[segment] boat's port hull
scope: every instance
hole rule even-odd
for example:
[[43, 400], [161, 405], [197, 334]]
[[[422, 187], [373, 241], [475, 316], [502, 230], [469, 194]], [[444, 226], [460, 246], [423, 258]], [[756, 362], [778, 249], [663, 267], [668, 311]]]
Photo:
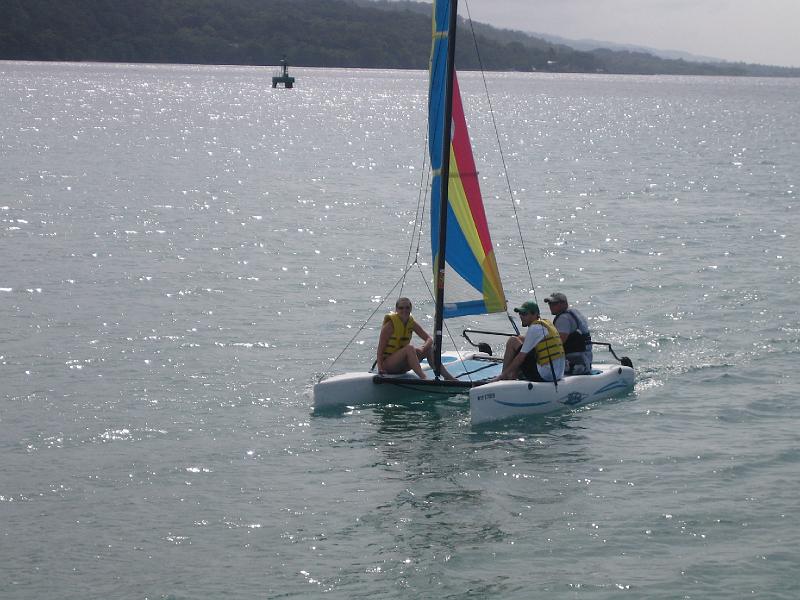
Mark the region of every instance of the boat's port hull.
[[[456, 378], [466, 370], [471, 371], [479, 369], [473, 376], [462, 375], [459, 383], [454, 385], [444, 382], [422, 381], [412, 371], [401, 375], [378, 376], [375, 372], [353, 372], [334, 376], [315, 384], [313, 393], [315, 409], [397, 402], [404, 401], [424, 395], [449, 395], [466, 394], [471, 384], [469, 380], [484, 380], [495, 376], [501, 371], [501, 364], [494, 362], [488, 362], [488, 355], [478, 353], [458, 354], [454, 352], [443, 353], [442, 362]], [[425, 368], [426, 373], [433, 379], [429, 369]]]

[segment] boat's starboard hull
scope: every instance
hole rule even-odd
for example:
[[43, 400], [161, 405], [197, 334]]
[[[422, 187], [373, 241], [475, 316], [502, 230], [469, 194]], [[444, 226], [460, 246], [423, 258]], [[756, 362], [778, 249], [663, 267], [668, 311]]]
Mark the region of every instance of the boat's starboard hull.
[[557, 387], [551, 382], [531, 382], [518, 380], [493, 382], [470, 390], [470, 412], [472, 425], [477, 425], [511, 418], [545, 414], [578, 407], [596, 401], [627, 393], [633, 389], [635, 378], [634, 370], [629, 367], [617, 365], [594, 365], [593, 375], [571, 376], [559, 381]]

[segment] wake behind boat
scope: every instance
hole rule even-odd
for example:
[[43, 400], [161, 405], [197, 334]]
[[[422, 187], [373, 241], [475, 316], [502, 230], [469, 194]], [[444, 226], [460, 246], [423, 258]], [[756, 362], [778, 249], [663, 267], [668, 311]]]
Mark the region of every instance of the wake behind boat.
[[[433, 24], [428, 114], [428, 138], [431, 173], [431, 246], [435, 299], [432, 364], [421, 363], [426, 380], [411, 372], [394, 375], [377, 374], [370, 370], [333, 376], [314, 385], [314, 408], [319, 409], [330, 407], [393, 402], [426, 395], [449, 395], [469, 393], [473, 424], [513, 417], [556, 411], [598, 400], [629, 390], [633, 387], [634, 373], [630, 366], [605, 365], [594, 369], [591, 374], [563, 378], [556, 383], [517, 381], [492, 382], [502, 371], [502, 361], [491, 357], [491, 349], [481, 343], [478, 352], [442, 352], [444, 319], [505, 312], [514, 329], [514, 333], [480, 332], [495, 335], [519, 335], [519, 330], [507, 310], [507, 304], [486, 217], [454, 64], [457, 14], [457, 0], [436, 0], [433, 4]], [[442, 366], [454, 377], [457, 381], [444, 381]]]

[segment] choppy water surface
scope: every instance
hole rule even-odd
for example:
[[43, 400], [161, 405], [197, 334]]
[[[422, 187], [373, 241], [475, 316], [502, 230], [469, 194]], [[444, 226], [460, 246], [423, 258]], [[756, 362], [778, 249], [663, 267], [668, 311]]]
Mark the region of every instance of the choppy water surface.
[[[492, 74], [488, 85], [538, 297], [561, 290], [590, 318], [596, 335], [635, 360], [639, 380], [634, 394], [573, 413], [477, 430], [470, 428], [466, 399], [364, 409], [322, 416], [311, 413], [310, 389], [403, 273], [424, 170], [426, 75], [419, 72], [297, 70], [298, 88], [271, 90], [268, 70], [254, 68], [0, 63], [0, 252], [0, 452], [0, 594], [5, 598], [66, 598], [365, 597], [640, 598], [797, 598], [798, 547], [798, 359], [800, 339], [798, 248], [799, 83], [791, 80]], [[464, 73], [462, 85], [502, 274], [511, 303], [526, 299], [529, 283], [481, 78]], [[332, 368], [334, 372], [371, 364], [378, 318], [374, 318]], [[430, 329], [431, 301], [415, 268], [404, 291], [415, 299], [417, 317]]]

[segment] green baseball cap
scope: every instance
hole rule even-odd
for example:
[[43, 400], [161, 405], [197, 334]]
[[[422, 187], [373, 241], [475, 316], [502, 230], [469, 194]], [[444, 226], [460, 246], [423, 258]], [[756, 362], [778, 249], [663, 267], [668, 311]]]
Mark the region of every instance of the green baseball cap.
[[527, 301], [522, 303], [520, 307], [514, 309], [515, 312], [520, 313], [534, 313], [539, 314], [540, 310], [538, 304], [533, 301]]

